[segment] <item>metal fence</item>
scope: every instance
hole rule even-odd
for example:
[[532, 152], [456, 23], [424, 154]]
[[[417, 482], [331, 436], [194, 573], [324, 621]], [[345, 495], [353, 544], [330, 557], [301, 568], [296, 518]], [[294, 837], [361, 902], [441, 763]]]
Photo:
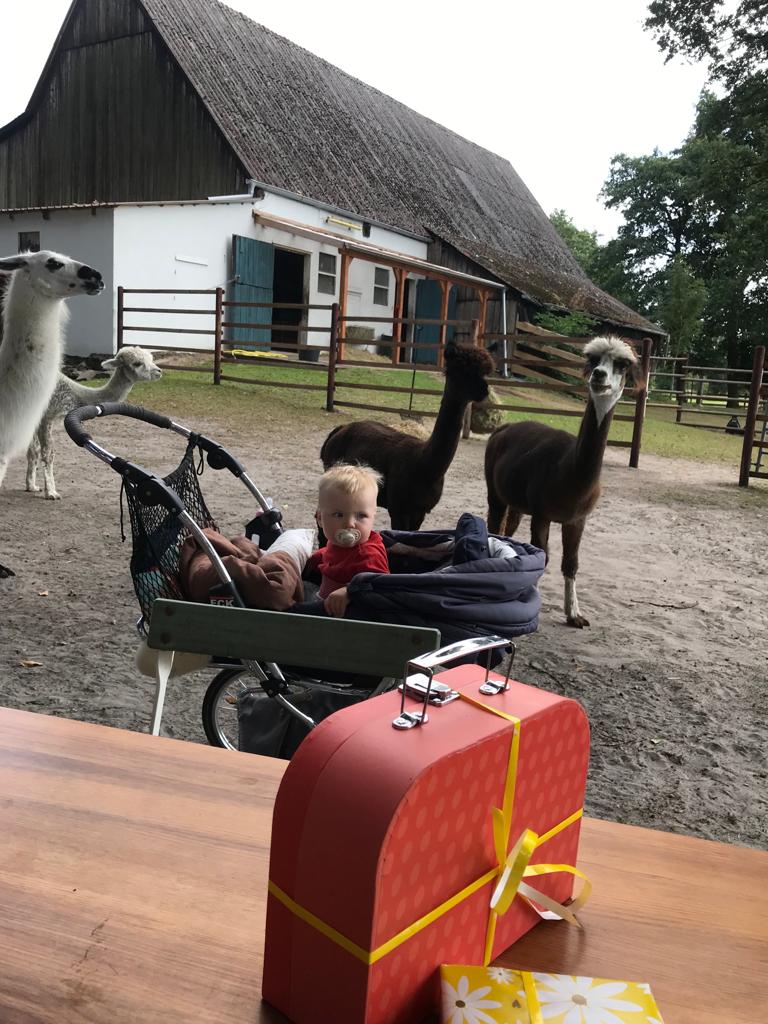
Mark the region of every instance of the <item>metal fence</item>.
[[727, 428], [727, 421], [733, 421], [728, 432], [740, 432], [742, 423], [736, 422], [746, 414], [752, 370], [748, 369], [694, 365], [690, 364], [686, 355], [673, 357], [665, 356], [651, 357], [648, 407], [669, 413], [669, 418], [678, 424], [695, 428], [721, 431]]

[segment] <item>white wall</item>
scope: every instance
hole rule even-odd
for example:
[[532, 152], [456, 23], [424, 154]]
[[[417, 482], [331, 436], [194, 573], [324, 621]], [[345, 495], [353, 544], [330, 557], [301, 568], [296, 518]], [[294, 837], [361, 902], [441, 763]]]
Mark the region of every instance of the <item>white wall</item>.
[[113, 306], [116, 285], [113, 262], [113, 208], [96, 208], [84, 210], [51, 210], [44, 220], [42, 212], [23, 212], [0, 215], [0, 256], [15, 255], [18, 250], [18, 236], [20, 232], [39, 231], [41, 248], [65, 254], [90, 265], [101, 272], [105, 282], [105, 291], [99, 297], [77, 296], [68, 302], [70, 318], [67, 330], [65, 350], [68, 354], [87, 355], [92, 353], [109, 354], [114, 351], [113, 330]]
[[[214, 295], [180, 295], [177, 290], [226, 288], [231, 271], [232, 234], [256, 238], [309, 256], [307, 301], [313, 305], [329, 305], [339, 298], [340, 260], [336, 246], [312, 240], [286, 230], [259, 225], [252, 212], [261, 211], [419, 258], [426, 258], [427, 243], [372, 225], [368, 239], [359, 231], [326, 222], [329, 212], [287, 197], [268, 194], [260, 201], [245, 197], [241, 200], [133, 205], [81, 210], [51, 210], [45, 219], [40, 211], [0, 215], [0, 256], [17, 253], [19, 231], [39, 231], [41, 247], [68, 254], [99, 269], [105, 279], [105, 291], [99, 298], [78, 297], [70, 303], [71, 316], [65, 351], [71, 355], [112, 354], [116, 347], [116, 288], [141, 289], [153, 288], [174, 289], [172, 295], [126, 294], [125, 306], [169, 309], [162, 313], [125, 313], [125, 327], [180, 328], [184, 334], [126, 330], [123, 342], [154, 347], [213, 348], [213, 334], [186, 334], [188, 328], [214, 332]], [[387, 306], [373, 304], [375, 264], [355, 259], [349, 268], [349, 315], [392, 316], [394, 301], [394, 274], [389, 271], [389, 301]], [[336, 255], [336, 289], [334, 295], [318, 291], [319, 252]], [[309, 326], [330, 327], [330, 310], [312, 310], [309, 315]], [[307, 331], [307, 342], [327, 345], [328, 333]], [[374, 328], [376, 336], [391, 333], [391, 324], [360, 324]], [[173, 309], [201, 309], [201, 314], [176, 313]]]
[[[128, 289], [156, 288], [209, 290], [226, 286], [229, 273], [232, 234], [253, 235], [252, 200], [218, 203], [125, 205], [115, 209], [115, 276], [117, 283]], [[206, 330], [213, 332], [215, 295], [174, 295], [129, 294], [125, 296], [125, 307], [146, 307], [208, 310], [205, 315], [173, 313], [125, 313], [124, 325]], [[125, 331], [124, 343], [150, 346], [209, 349], [213, 347], [213, 335], [181, 334]]]
[[[319, 229], [346, 232], [340, 225], [326, 223], [328, 212], [294, 200], [269, 194], [262, 201], [250, 199], [179, 204], [124, 205], [115, 209], [115, 280], [126, 288], [213, 289], [226, 286], [231, 270], [231, 241], [233, 233], [250, 237], [309, 256], [307, 301], [312, 305], [329, 305], [338, 299], [340, 261], [335, 244], [324, 244], [282, 228], [261, 225], [252, 213], [261, 211]], [[373, 304], [375, 264], [356, 260], [351, 263], [349, 279], [349, 312], [364, 316], [391, 316], [394, 304], [394, 275], [389, 271], [389, 302], [387, 306]], [[124, 326], [190, 328], [213, 331], [214, 315], [127, 313], [124, 318]], [[206, 349], [212, 347], [212, 335], [175, 334], [144, 331], [125, 331], [124, 343]], [[127, 309], [133, 306], [213, 310], [214, 300], [212, 295], [129, 295], [124, 296]], [[426, 243], [372, 225], [369, 242], [406, 254], [426, 258]], [[332, 295], [318, 291], [319, 253], [323, 251], [337, 256], [336, 292]], [[309, 327], [330, 327], [330, 310], [310, 310]], [[312, 344], [328, 344], [328, 333], [309, 329], [305, 339]], [[391, 333], [391, 324], [362, 324], [374, 327], [376, 334]], [[349, 238], [360, 241], [361, 231], [348, 231]]]

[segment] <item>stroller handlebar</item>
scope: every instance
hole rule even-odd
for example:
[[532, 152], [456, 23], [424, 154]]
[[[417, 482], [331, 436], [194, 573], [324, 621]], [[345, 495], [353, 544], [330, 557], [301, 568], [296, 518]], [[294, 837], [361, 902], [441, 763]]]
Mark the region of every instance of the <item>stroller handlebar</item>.
[[73, 410], [65, 417], [64, 426], [68, 435], [78, 446], [83, 447], [92, 439], [90, 435], [82, 426], [84, 421], [104, 416], [119, 415], [131, 417], [161, 428], [168, 429], [173, 429], [173, 421], [168, 417], [150, 410], [127, 403], [108, 402], [106, 403], [83, 406]]

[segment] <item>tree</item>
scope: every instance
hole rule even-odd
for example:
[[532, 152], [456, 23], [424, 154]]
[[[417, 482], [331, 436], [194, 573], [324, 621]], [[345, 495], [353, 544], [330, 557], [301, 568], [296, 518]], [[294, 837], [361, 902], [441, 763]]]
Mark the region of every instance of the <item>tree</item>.
[[543, 312], [536, 315], [536, 323], [548, 330], [569, 337], [585, 337], [593, 334], [599, 322], [596, 318], [579, 311], [573, 311], [568, 313]]
[[564, 209], [557, 209], [549, 217], [550, 221], [566, 244], [584, 271], [589, 275], [595, 258], [600, 246], [596, 232], [577, 228]]
[[[720, 348], [720, 358], [733, 367], [748, 366], [756, 332], [768, 329], [768, 307], [764, 300], [766, 272], [768, 265], [768, 180], [765, 169], [768, 152], [767, 108], [754, 105], [761, 94], [754, 81], [745, 82], [722, 98], [705, 91], [699, 103], [696, 120], [689, 136], [676, 152], [636, 158], [616, 156], [603, 191], [608, 206], [622, 210], [625, 220], [618, 235], [623, 267], [639, 289], [647, 314], [673, 328], [663, 319], [676, 307], [676, 318], [689, 302], [695, 308], [702, 291], [684, 280], [679, 261], [708, 292], [702, 315], [704, 330], [695, 343]], [[672, 303], [670, 288], [678, 288], [677, 299]], [[673, 274], [671, 268], [678, 261], [678, 270]], [[687, 288], [685, 297], [678, 291]]]
[[693, 275], [684, 257], [677, 255], [666, 268], [658, 302], [658, 319], [669, 334], [669, 355], [687, 354], [693, 351], [702, 329], [701, 317], [707, 301], [707, 290], [705, 285]]
[[765, 71], [768, 60], [768, 6], [764, 0], [741, 0], [734, 9], [731, 0], [652, 0], [645, 26], [655, 34], [658, 45], [668, 60], [681, 56], [709, 62], [713, 78], [720, 80], [729, 88]]

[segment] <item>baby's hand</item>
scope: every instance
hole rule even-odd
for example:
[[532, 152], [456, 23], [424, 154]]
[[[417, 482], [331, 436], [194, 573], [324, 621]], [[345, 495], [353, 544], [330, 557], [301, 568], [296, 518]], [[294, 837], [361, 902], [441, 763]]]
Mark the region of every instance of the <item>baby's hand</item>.
[[347, 608], [349, 603], [347, 588], [343, 587], [333, 592], [324, 599], [324, 606], [327, 613], [334, 617], [344, 617]]

